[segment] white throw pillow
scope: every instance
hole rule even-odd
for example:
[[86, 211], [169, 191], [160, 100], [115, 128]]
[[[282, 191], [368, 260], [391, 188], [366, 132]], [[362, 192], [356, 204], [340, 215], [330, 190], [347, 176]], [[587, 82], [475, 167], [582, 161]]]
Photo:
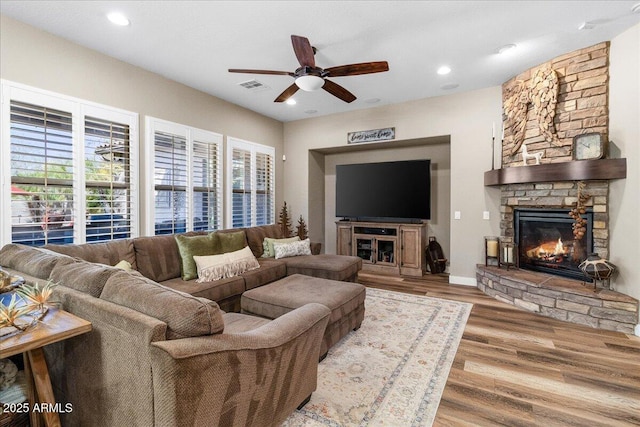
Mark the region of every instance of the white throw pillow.
[[128, 272], [132, 271], [132, 266], [129, 262], [125, 260], [121, 260], [113, 267], [120, 269], [121, 269]]
[[262, 258], [274, 258], [275, 254], [273, 247], [274, 243], [288, 243], [296, 241], [300, 241], [299, 235], [294, 237], [278, 239], [273, 238], [265, 237], [263, 241], [263, 253]]
[[296, 256], [303, 255], [311, 255], [310, 241], [307, 237], [307, 239], [299, 241], [288, 243], [280, 243], [274, 242], [274, 246], [275, 258], [277, 259]]
[[196, 282], [201, 283], [236, 276], [245, 272], [259, 268], [260, 265], [248, 246], [242, 249], [237, 251], [216, 255], [202, 256], [195, 256], [193, 257], [197, 267], [198, 278]]

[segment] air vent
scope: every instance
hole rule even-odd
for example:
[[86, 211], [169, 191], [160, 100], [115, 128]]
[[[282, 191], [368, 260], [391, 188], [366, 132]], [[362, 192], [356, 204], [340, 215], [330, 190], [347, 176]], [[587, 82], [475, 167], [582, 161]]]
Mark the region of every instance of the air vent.
[[254, 79], [239, 83], [240, 86], [244, 88], [253, 92], [256, 92], [264, 90], [269, 89], [269, 87]]

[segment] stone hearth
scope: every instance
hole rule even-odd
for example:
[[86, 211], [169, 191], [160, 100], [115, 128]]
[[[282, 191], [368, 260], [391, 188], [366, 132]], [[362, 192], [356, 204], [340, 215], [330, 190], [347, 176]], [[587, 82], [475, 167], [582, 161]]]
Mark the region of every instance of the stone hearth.
[[476, 271], [477, 287], [484, 293], [504, 302], [526, 310], [561, 320], [597, 328], [633, 334], [638, 317], [639, 301], [629, 296], [607, 289], [594, 289], [592, 284], [564, 278], [552, 275], [518, 269], [507, 270], [492, 266], [477, 265]]

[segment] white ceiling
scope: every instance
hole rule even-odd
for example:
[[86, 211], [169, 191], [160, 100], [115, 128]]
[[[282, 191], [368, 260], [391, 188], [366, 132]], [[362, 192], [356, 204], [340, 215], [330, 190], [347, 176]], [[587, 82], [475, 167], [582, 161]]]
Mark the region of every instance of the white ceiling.
[[[640, 21], [640, 14], [631, 10], [639, 1], [285, 1], [20, 1], [0, 0], [1, 13], [82, 45], [283, 122], [500, 85], [522, 71], [565, 53], [611, 39]], [[291, 34], [306, 36], [317, 50], [316, 63], [323, 68], [352, 63], [387, 60], [391, 70], [385, 73], [334, 78], [358, 98], [349, 105], [322, 90], [310, 93], [299, 91], [295, 94], [296, 106], [272, 102], [294, 80], [288, 76], [231, 74], [227, 68], [243, 68], [294, 71], [298, 66], [290, 41]], [[104, 18], [111, 11], [124, 12], [132, 23], [127, 27], [115, 27]], [[237, 84], [255, 78], [269, 89], [252, 92]], [[497, 54], [498, 48], [512, 42], [518, 47], [501, 56]], [[453, 71], [447, 76], [437, 75], [436, 70], [446, 63]], [[578, 30], [583, 22], [595, 23], [594, 29]], [[455, 89], [442, 89], [447, 84], [458, 84]], [[377, 103], [366, 102], [379, 98]]]

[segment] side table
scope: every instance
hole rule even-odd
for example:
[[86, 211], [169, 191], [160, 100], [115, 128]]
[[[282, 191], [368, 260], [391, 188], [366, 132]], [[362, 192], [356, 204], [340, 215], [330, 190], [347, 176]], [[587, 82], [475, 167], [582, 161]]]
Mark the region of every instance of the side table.
[[57, 427], [61, 425], [58, 412], [45, 412], [34, 411], [36, 402], [43, 405], [39, 407], [55, 408], [55, 400], [47, 365], [42, 347], [57, 342], [91, 331], [92, 327], [91, 323], [63, 310], [50, 308], [43, 319], [34, 326], [23, 332], [12, 335], [5, 338], [0, 338], [0, 358], [4, 358], [18, 354], [23, 353], [25, 369], [29, 391], [29, 414], [32, 427], [38, 427], [42, 425], [42, 418], [44, 418], [44, 426]]

